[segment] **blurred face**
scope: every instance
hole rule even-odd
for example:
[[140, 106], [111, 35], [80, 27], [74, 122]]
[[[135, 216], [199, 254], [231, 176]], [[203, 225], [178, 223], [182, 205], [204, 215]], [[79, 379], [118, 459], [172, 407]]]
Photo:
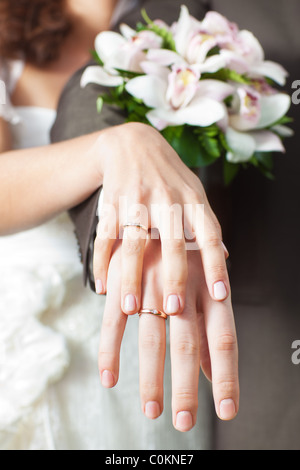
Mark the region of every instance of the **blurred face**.
[[81, 23], [88, 27], [90, 32], [91, 30], [96, 34], [105, 29], [109, 28], [111, 18], [115, 7], [119, 0], [65, 0], [67, 10], [70, 16], [75, 20], [76, 20], [77, 26]]

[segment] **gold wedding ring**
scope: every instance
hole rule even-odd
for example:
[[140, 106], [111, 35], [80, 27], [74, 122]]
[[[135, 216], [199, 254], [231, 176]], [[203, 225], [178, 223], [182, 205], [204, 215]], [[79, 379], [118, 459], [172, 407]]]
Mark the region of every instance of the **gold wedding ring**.
[[124, 229], [128, 227], [134, 227], [139, 228], [147, 232], [147, 234], [149, 230], [146, 226], [139, 223], [135, 223], [134, 222], [130, 223], [127, 223], [123, 225], [123, 227]]
[[140, 310], [139, 315], [140, 317], [143, 314], [151, 314], [164, 319], [167, 319], [168, 316], [163, 312], [159, 310], [155, 309], [149, 309], [143, 308], [145, 309]]

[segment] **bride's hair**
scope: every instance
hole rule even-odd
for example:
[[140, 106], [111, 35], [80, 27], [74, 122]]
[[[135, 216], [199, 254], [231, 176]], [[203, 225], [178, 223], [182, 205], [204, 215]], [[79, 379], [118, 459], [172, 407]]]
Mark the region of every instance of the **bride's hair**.
[[0, 57], [10, 59], [16, 59], [21, 58], [35, 65], [42, 66], [50, 62], [58, 57], [60, 50], [60, 46], [70, 30], [70, 23], [65, 10], [65, 0], [0, 0]]

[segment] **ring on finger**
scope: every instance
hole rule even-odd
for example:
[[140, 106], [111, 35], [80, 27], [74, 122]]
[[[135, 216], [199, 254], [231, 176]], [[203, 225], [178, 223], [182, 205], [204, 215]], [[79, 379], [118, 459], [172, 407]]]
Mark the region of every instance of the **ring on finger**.
[[138, 223], [133, 222], [129, 222], [125, 224], [123, 224], [123, 227], [124, 229], [128, 227], [132, 227], [141, 228], [139, 229], [143, 230], [148, 233], [149, 229], [145, 225]]
[[145, 308], [141, 310], [140, 309], [139, 316], [141, 316], [143, 314], [151, 314], [164, 319], [167, 319], [168, 316], [163, 312], [157, 309], [149, 309]]

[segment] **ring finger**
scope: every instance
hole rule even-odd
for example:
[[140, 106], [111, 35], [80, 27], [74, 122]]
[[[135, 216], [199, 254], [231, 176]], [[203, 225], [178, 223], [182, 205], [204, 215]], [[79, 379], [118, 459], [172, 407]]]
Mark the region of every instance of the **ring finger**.
[[[142, 409], [145, 415], [151, 419], [155, 419], [159, 417], [163, 410], [163, 387], [164, 367], [166, 348], [166, 326], [165, 319], [152, 314], [142, 313], [139, 319], [139, 346], [140, 368], [140, 390]], [[145, 274], [145, 289], [143, 293], [143, 308], [154, 308], [162, 310], [163, 298], [161, 286], [158, 278], [159, 274], [155, 269], [148, 266], [147, 272]], [[145, 260], [145, 264], [148, 265], [147, 254], [147, 249], [146, 247]], [[151, 249], [151, 258], [156, 255]], [[157, 242], [151, 241], [152, 246]], [[160, 255], [160, 249], [158, 253]]]

